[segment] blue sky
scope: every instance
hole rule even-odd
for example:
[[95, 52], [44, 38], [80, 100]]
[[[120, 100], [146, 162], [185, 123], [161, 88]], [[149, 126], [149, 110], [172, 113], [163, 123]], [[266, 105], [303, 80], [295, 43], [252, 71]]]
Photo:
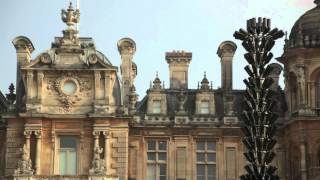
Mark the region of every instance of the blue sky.
[[[209, 80], [213, 82], [215, 88], [220, 87], [220, 60], [216, 53], [219, 44], [226, 40], [232, 40], [239, 46], [234, 58], [233, 69], [233, 82], [235, 90], [244, 88], [242, 80], [247, 76], [244, 71], [245, 61], [242, 56], [244, 52], [239, 41], [233, 38], [234, 31], [245, 26], [247, 19], [254, 17], [264, 17], [271, 18], [272, 25], [289, 32], [295, 21], [307, 10], [315, 6], [312, 0], [194, 0], [80, 0], [81, 19], [80, 24], [80, 36], [94, 38], [97, 48], [106, 55], [113, 65], [120, 67], [120, 58], [116, 45], [117, 41], [123, 37], [130, 37], [137, 43], [137, 49], [134, 60], [138, 66], [138, 75], [136, 79], [136, 87], [141, 99], [149, 87], [149, 82], [154, 79], [156, 72], [159, 72], [160, 79], [165, 81], [167, 88], [169, 84], [169, 76], [168, 66], [164, 57], [165, 52], [175, 50], [191, 51], [194, 55], [189, 70], [189, 88], [197, 88], [197, 82], [202, 80], [204, 70]], [[62, 36], [61, 32], [65, 27], [60, 18], [60, 10], [68, 6], [68, 0], [0, 0], [0, 52], [1, 56], [0, 75], [0, 90], [5, 93], [10, 83], [15, 82], [16, 66], [16, 57], [15, 50], [11, 42], [16, 36], [23, 35], [31, 39], [36, 50], [32, 54], [33, 58], [50, 47], [55, 36]], [[281, 56], [284, 39], [280, 39], [273, 50], [275, 57]]]

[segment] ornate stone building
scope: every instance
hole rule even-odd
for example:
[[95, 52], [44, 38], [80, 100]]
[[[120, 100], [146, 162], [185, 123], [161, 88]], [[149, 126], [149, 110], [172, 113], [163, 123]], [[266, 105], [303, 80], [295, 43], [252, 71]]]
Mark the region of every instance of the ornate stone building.
[[[75, 10], [70, 3], [68, 10], [62, 10], [62, 21], [67, 25], [62, 37], [56, 37], [50, 49], [32, 58], [33, 44], [27, 37], [19, 36], [12, 41], [17, 53], [17, 68], [16, 93], [12, 84], [6, 98], [0, 91], [0, 180], [55, 180], [59, 179], [70, 180], [124, 180], [128, 179], [143, 180], [237, 180], [244, 171], [245, 160], [243, 155], [244, 147], [242, 143], [241, 116], [244, 90], [237, 90], [232, 88], [232, 64], [237, 45], [231, 41], [223, 41], [216, 50], [221, 63], [221, 88], [214, 89], [205, 74], [195, 90], [188, 87], [188, 69], [192, 61], [192, 53], [181, 51], [166, 52], [165, 59], [169, 66], [170, 87], [166, 88], [157, 74], [146, 95], [138, 102], [134, 84], [137, 73], [137, 65], [133, 62], [136, 45], [131, 38], [120, 39], [117, 44], [121, 58], [120, 73], [117, 67], [113, 66], [106, 56], [96, 49], [93, 39], [78, 36], [76, 25], [79, 20], [79, 10]], [[316, 0], [317, 6], [300, 17], [293, 27], [289, 39], [286, 39], [283, 55], [277, 59], [285, 68], [274, 62], [271, 77], [275, 80], [272, 89], [278, 104], [273, 108], [280, 116], [277, 122], [279, 127], [277, 137], [278, 143], [275, 149], [277, 157], [274, 162], [278, 168], [279, 175], [286, 180], [315, 180], [320, 179], [320, 105], [320, 1]], [[280, 74], [283, 69], [285, 78], [285, 90], [281, 89], [278, 84]]]

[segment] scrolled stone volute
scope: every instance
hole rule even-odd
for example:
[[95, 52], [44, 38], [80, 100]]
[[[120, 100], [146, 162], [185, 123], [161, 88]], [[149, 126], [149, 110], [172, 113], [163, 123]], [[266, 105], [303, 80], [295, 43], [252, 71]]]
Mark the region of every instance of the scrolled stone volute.
[[12, 42], [16, 50], [17, 56], [17, 58], [20, 64], [23, 65], [30, 62], [31, 58], [31, 53], [35, 50], [33, 45], [30, 39], [24, 36], [19, 36], [15, 38], [14, 38]]
[[234, 42], [230, 41], [225, 41], [221, 43], [218, 48], [217, 53], [220, 58], [224, 57], [225, 56], [233, 56], [235, 54], [237, 47], [237, 46]]
[[128, 38], [123, 38], [119, 40], [117, 44], [118, 50], [121, 55], [124, 54], [131, 54], [133, 55], [135, 53], [136, 49], [136, 44], [132, 39]]
[[14, 46], [16, 49], [17, 50], [21, 49], [22, 48], [27, 49], [31, 54], [34, 50], [34, 47], [30, 39], [24, 36], [19, 36], [15, 38], [14, 38], [12, 42]]

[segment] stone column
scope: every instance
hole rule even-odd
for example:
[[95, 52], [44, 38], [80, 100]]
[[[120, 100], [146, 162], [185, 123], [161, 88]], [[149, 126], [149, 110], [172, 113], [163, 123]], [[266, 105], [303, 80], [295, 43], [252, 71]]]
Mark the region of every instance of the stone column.
[[301, 174], [301, 180], [307, 180], [307, 168], [306, 159], [307, 155], [306, 150], [306, 137], [305, 133], [307, 133], [303, 131], [302, 133], [302, 137], [300, 143], [301, 160], [301, 170], [300, 168]]
[[305, 83], [305, 70], [304, 66], [298, 66], [297, 69], [297, 76], [298, 84], [299, 90], [298, 88], [299, 99], [298, 106], [299, 104], [300, 108], [302, 107], [304, 108], [306, 104], [305, 98], [306, 100], [305, 93], [306, 95], [305, 90], [306, 90]]
[[94, 141], [94, 143], [93, 152], [95, 148], [98, 147], [99, 147], [99, 139], [100, 131], [93, 131]]
[[104, 158], [106, 165], [106, 170], [108, 174], [109, 168], [108, 164], [110, 164], [109, 161], [108, 153], [109, 141], [110, 132], [108, 131], [104, 131], [103, 134], [105, 138], [104, 141], [105, 139], [104, 154]]
[[24, 131], [25, 139], [26, 139], [25, 143], [28, 149], [30, 149], [30, 137], [32, 132], [30, 131]]
[[36, 151], [35, 162], [35, 166], [36, 172], [35, 172], [37, 175], [40, 174], [40, 161], [41, 157], [40, 159], [41, 151], [41, 131], [34, 131], [34, 133], [36, 137]]

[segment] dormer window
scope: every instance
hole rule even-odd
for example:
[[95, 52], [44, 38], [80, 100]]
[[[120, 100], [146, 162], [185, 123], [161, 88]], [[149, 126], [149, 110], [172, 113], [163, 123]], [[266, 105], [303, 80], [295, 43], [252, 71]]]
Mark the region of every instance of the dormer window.
[[209, 101], [202, 101], [200, 105], [200, 113], [203, 114], [209, 114]]
[[156, 114], [160, 114], [161, 112], [161, 101], [159, 100], [154, 100], [152, 104], [152, 113]]

